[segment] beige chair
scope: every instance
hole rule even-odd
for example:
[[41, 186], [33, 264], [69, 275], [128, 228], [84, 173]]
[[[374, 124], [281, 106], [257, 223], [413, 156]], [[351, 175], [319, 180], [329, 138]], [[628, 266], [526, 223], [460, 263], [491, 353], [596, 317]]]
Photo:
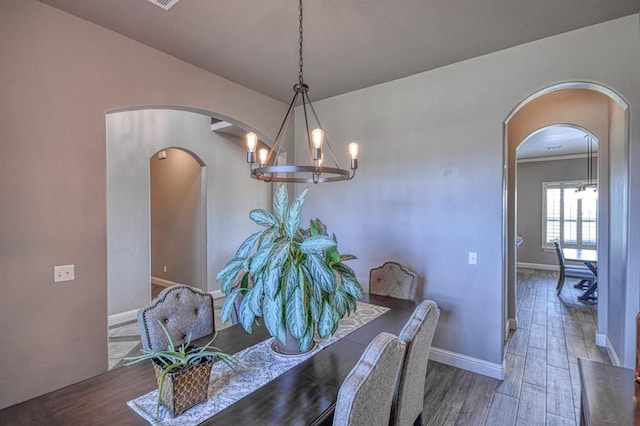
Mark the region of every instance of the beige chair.
[[417, 274], [411, 271], [399, 263], [390, 261], [383, 264], [381, 267], [375, 268], [370, 271], [369, 288], [369, 293], [377, 295], [394, 297], [399, 299], [414, 300], [416, 294], [418, 282], [418, 278]]
[[391, 334], [383, 332], [378, 335], [367, 347], [358, 362], [348, 375], [339, 389], [333, 422], [334, 426], [388, 426], [392, 399], [395, 385], [404, 355], [406, 344], [397, 337]]
[[186, 285], [177, 285], [165, 289], [146, 307], [139, 310], [137, 314], [137, 319], [141, 335], [143, 349], [167, 349], [169, 343], [160, 323], [167, 329], [175, 345], [183, 344], [190, 335], [192, 340], [215, 333], [214, 318], [214, 304], [212, 295]]
[[424, 300], [416, 308], [406, 324], [399, 334], [399, 338], [407, 344], [407, 348], [392, 404], [390, 425], [407, 426], [416, 424], [422, 425], [422, 414], [424, 402], [425, 385], [427, 369], [432, 341], [439, 318], [440, 312], [435, 302], [430, 300]]

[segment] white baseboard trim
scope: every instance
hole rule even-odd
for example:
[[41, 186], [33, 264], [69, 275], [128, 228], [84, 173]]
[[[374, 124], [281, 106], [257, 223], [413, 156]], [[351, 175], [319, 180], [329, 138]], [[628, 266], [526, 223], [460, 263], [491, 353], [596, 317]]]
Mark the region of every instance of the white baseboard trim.
[[505, 323], [505, 335], [504, 333], [505, 341], [508, 337], [511, 329], [512, 330], [516, 330], [517, 328], [517, 319], [513, 318], [508, 318], [506, 322]]
[[184, 284], [185, 283], [179, 283], [152, 276], [151, 279], [151, 283], [154, 284], [164, 287], [172, 287], [172, 286]]
[[595, 338], [595, 342], [597, 346], [602, 347], [606, 347], [607, 345], [608, 340], [607, 335], [603, 334], [596, 333]]
[[117, 325], [131, 321], [136, 319], [136, 317], [138, 310], [134, 310], [117, 314], [111, 315], [108, 318], [108, 325], [109, 327]]
[[520, 268], [524, 268], [541, 270], [558, 271], [559, 271], [559, 266], [557, 265], [539, 264], [533, 263], [517, 262], [517, 267]]
[[430, 359], [445, 364], [480, 374], [500, 380], [504, 380], [505, 374], [505, 367], [504, 360], [502, 364], [494, 363], [438, 348], [432, 347], [430, 354]]
[[611, 361], [614, 366], [621, 366], [621, 363], [619, 358], [615, 349], [608, 338], [607, 336], [606, 343], [606, 348]]

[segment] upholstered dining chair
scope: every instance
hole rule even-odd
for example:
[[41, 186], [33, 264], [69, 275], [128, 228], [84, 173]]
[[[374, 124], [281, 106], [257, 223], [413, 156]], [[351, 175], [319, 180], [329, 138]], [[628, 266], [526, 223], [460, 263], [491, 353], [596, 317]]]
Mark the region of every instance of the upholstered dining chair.
[[389, 333], [382, 332], [367, 346], [360, 359], [348, 375], [339, 389], [333, 422], [333, 426], [388, 426], [392, 399], [395, 385], [404, 355], [406, 344], [397, 337]]
[[570, 265], [566, 263], [561, 245], [558, 241], [554, 241], [555, 249], [559, 265], [559, 273], [558, 282], [556, 287], [556, 291], [558, 295], [560, 294], [564, 285], [565, 278], [572, 278], [581, 280], [575, 287], [582, 287], [584, 283], [586, 286], [591, 285], [596, 278], [592, 271], [586, 265]]
[[165, 289], [147, 306], [138, 311], [137, 316], [138, 325], [141, 333], [142, 345], [144, 349], [167, 349], [169, 342], [159, 323], [159, 320], [168, 331], [175, 345], [181, 344], [186, 341], [189, 335], [193, 340], [214, 333], [215, 329], [214, 320], [214, 302], [211, 294], [205, 293], [187, 285], [177, 285]]
[[399, 338], [406, 343], [407, 347], [403, 363], [398, 380], [392, 403], [390, 425], [410, 426], [415, 424], [422, 425], [422, 416], [427, 368], [432, 341], [441, 311], [433, 300], [423, 300], [415, 309], [408, 321], [399, 334]]
[[412, 300], [415, 298], [418, 282], [418, 278], [417, 274], [397, 262], [390, 261], [377, 268], [371, 269], [369, 281], [369, 293], [384, 296], [388, 296], [400, 299]]

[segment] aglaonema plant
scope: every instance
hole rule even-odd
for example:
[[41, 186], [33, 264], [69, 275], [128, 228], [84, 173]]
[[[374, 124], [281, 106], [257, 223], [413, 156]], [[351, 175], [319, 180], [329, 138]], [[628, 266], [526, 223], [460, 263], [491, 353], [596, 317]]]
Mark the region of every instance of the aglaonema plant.
[[356, 309], [356, 301], [363, 296], [362, 288], [353, 270], [343, 262], [356, 258], [351, 255], [339, 255], [336, 237], [329, 237], [325, 225], [318, 219], [311, 220], [309, 228], [303, 229], [299, 226], [302, 208], [304, 204], [308, 189], [304, 190], [289, 206], [286, 185], [280, 184], [275, 191], [273, 202], [273, 214], [261, 208], [250, 211], [249, 217], [264, 229], [249, 236], [240, 246], [235, 255], [216, 276], [226, 297], [221, 313], [222, 321], [227, 322], [234, 308], [236, 298], [242, 296], [238, 311], [239, 321], [247, 332], [251, 334], [254, 321], [261, 317], [270, 334], [285, 344], [287, 331], [298, 340], [299, 352], [305, 352], [312, 346], [315, 331], [322, 339], [331, 336], [335, 331], [341, 318]]

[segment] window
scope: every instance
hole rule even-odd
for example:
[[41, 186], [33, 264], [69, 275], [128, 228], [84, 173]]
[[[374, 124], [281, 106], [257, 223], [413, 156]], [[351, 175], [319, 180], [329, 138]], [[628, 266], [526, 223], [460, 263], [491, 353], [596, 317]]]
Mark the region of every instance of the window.
[[544, 182], [543, 187], [543, 221], [542, 225], [543, 235], [543, 248], [553, 249], [553, 241], [557, 239], [565, 247], [594, 249], [597, 243], [597, 198], [579, 198], [576, 193], [576, 188], [584, 182]]

